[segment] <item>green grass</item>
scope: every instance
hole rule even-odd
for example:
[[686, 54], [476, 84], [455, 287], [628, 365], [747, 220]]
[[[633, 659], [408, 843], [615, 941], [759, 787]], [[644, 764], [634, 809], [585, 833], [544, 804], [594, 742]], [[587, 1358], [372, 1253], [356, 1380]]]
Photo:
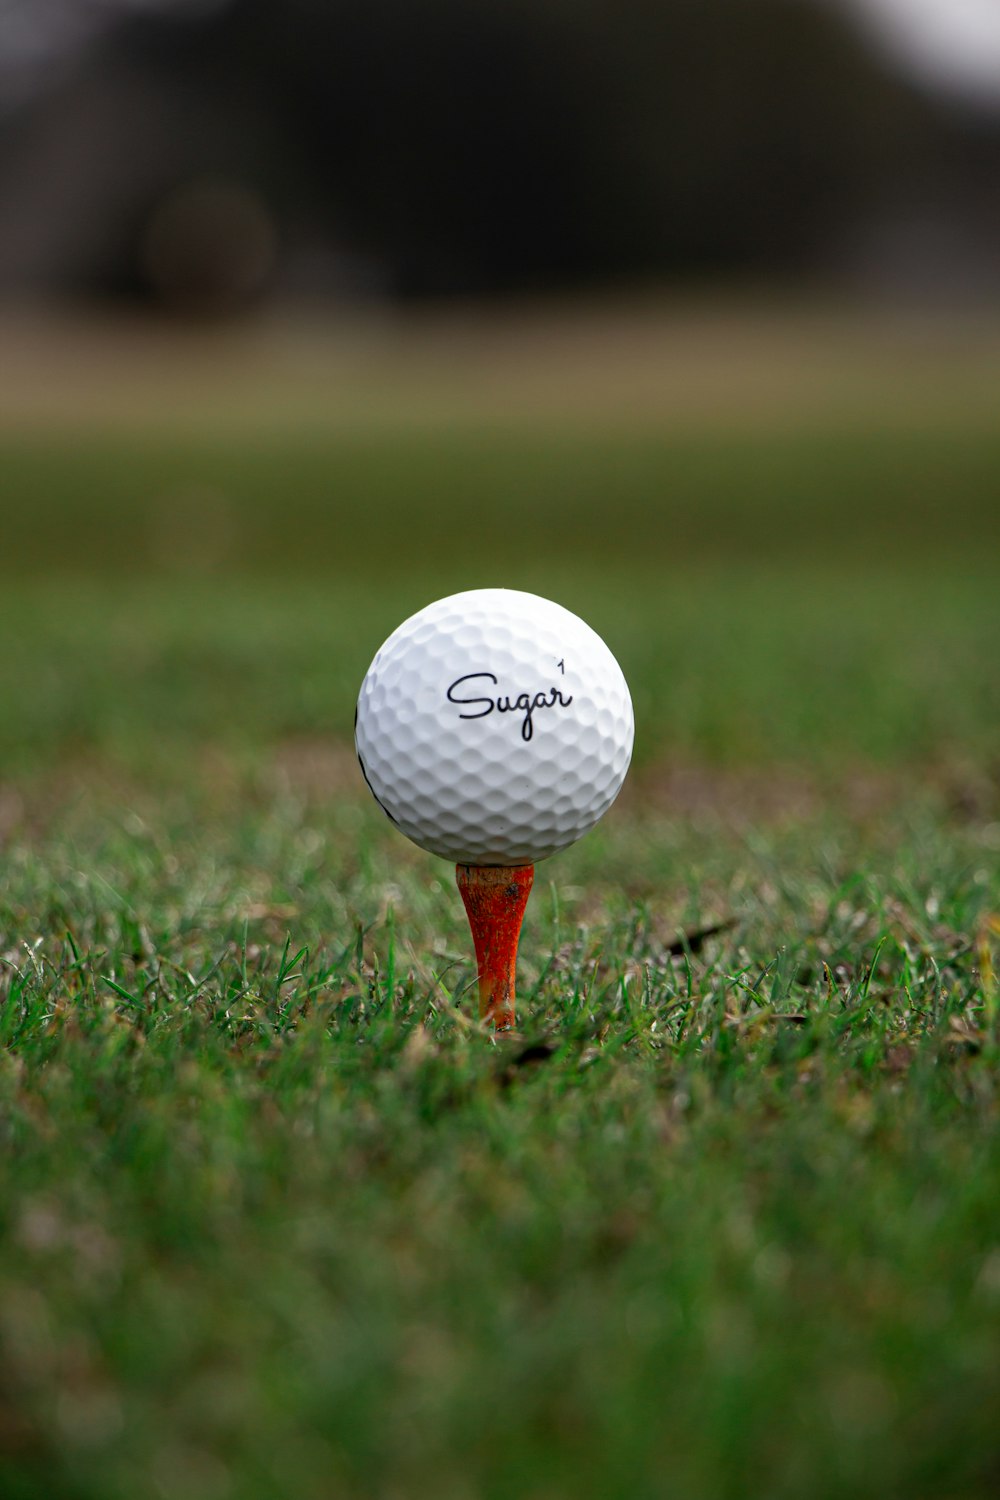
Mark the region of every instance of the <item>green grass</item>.
[[823, 774], [870, 763], [935, 769], [953, 761], [990, 765], [1000, 721], [1000, 622], [995, 579], [985, 565], [838, 568], [822, 561], [752, 568], [719, 560], [700, 568], [641, 566], [604, 572], [596, 566], [498, 569], [461, 554], [451, 569], [420, 570], [398, 583], [370, 572], [284, 578], [136, 579], [14, 582], [0, 598], [0, 635], [9, 645], [0, 663], [0, 767], [29, 776], [83, 756], [182, 777], [207, 745], [252, 760], [289, 740], [350, 739], [357, 688], [376, 647], [411, 610], [457, 588], [498, 583], [535, 588], [583, 614], [612, 643], [633, 689], [637, 718], [637, 760], [644, 767], [665, 760], [764, 765], [796, 763]]
[[113, 580], [141, 568], [194, 576], [222, 568], [398, 581], [420, 571], [435, 578], [459, 565], [545, 576], [600, 561], [606, 569], [656, 565], [669, 573], [713, 561], [778, 562], [791, 569], [806, 556], [849, 567], [865, 560], [883, 570], [912, 557], [932, 565], [983, 560], [1000, 544], [996, 486], [1000, 441], [995, 425], [884, 426], [876, 418], [865, 423], [664, 432], [569, 425], [393, 429], [374, 433], [326, 432], [312, 425], [290, 434], [260, 429], [238, 436], [90, 433], [0, 434], [5, 487], [13, 498], [5, 513], [5, 545], [22, 570], [73, 573], [83, 564]]
[[[521, 977], [523, 1038], [547, 1049], [535, 1062], [516, 1038], [495, 1046], [471, 1023], [469, 944], [447, 867], [404, 849], [363, 802], [230, 790], [120, 810], [98, 801], [7, 857], [1, 917], [8, 942], [2, 1071], [4, 1418], [0, 1467], [5, 1495], [634, 1495], [988, 1495], [996, 1484], [1000, 1286], [996, 990], [984, 984], [980, 956], [1000, 901], [995, 827], [948, 827], [932, 807], [849, 827], [821, 816], [737, 838], [713, 818], [621, 820], [540, 871], [526, 929]], [[669, 953], [679, 935], [723, 919], [736, 924], [695, 953]]]
[[[987, 1499], [1000, 1486], [1000, 825], [997, 552], [1000, 445], [986, 427], [882, 425], [682, 432], [394, 430], [372, 437], [262, 430], [246, 441], [186, 433], [0, 436], [8, 581], [0, 598], [0, 1133], [0, 1494], [13, 1500], [660, 1500]], [[638, 739], [632, 785], [598, 831], [539, 869], [522, 943], [518, 1034], [495, 1041], [476, 1025], [471, 946], [450, 868], [401, 841], [359, 784], [348, 741], [357, 683], [380, 639], [410, 610], [450, 588], [500, 582], [547, 592], [588, 617], [614, 647], [634, 687]]]

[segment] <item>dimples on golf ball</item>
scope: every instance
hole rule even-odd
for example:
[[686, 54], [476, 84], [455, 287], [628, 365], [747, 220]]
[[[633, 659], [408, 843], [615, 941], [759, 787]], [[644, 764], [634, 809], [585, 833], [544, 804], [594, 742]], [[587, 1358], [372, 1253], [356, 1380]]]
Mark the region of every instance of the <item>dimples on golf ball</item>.
[[361, 687], [356, 718], [356, 748], [365, 778], [382, 807], [408, 837], [426, 850], [455, 862], [476, 865], [518, 865], [539, 861], [578, 839], [599, 820], [621, 789], [631, 758], [634, 729], [630, 694], [619, 665], [600, 637], [579, 618], [557, 604], [526, 592], [485, 588], [457, 594], [431, 604], [403, 623], [378, 650]]

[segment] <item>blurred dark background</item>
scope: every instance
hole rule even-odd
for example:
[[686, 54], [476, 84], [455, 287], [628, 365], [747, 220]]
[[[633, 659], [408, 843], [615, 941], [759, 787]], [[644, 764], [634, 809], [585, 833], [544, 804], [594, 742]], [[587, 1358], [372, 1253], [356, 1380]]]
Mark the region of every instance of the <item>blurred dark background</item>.
[[244, 310], [267, 296], [386, 300], [505, 296], [636, 282], [711, 280], [829, 283], [881, 295], [988, 299], [1000, 290], [1000, 94], [1000, 17], [991, 30], [989, 0], [945, 0], [422, 0], [33, 0], [0, 0], [0, 297], [82, 296], [215, 314]]

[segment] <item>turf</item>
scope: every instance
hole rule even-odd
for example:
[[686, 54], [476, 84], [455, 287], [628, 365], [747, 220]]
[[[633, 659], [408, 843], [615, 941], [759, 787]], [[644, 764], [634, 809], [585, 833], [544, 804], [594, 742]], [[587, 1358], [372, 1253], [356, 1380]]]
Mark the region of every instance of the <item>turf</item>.
[[[992, 1496], [1000, 1483], [1000, 995], [1000, 814], [996, 512], [1000, 451], [988, 423], [917, 420], [727, 424], [691, 431], [522, 425], [332, 432], [119, 431], [1, 434], [10, 579], [0, 600], [0, 832], [0, 1130], [0, 1494], [73, 1500], [368, 1500], [593, 1500]], [[450, 869], [402, 842], [359, 784], [348, 740], [356, 684], [376, 645], [404, 613], [447, 589], [490, 581], [539, 588], [588, 616], [616, 649], [634, 688], [639, 739], [632, 783], [601, 829], [539, 870], [523, 939], [518, 1034], [493, 1040], [477, 1027], [469, 940]]]
[[168, 804], [89, 805], [8, 855], [4, 883], [3, 1199], [4, 1493], [87, 1495], [767, 1495], [990, 1494], [997, 1481], [1000, 1145], [996, 1128], [997, 994], [987, 966], [999, 903], [996, 824], [957, 826], [929, 807], [851, 825], [821, 814], [737, 837], [712, 816], [622, 818], [538, 875], [522, 958], [521, 1035], [494, 1045], [474, 1026], [468, 946], [447, 868], [410, 853], [354, 798], [312, 800], [278, 780], [273, 787], [207, 789]]

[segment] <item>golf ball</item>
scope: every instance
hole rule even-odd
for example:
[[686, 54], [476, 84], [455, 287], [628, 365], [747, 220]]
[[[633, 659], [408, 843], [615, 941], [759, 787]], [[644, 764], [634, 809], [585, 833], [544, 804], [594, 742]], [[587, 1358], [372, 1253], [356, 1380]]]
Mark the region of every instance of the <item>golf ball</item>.
[[560, 605], [530, 593], [501, 589], [462, 592], [431, 604], [401, 624], [378, 651], [361, 685], [356, 717], [356, 748], [363, 774], [376, 799], [404, 834], [424, 849], [459, 864], [507, 866], [534, 863], [575, 842], [599, 820], [619, 793], [630, 762], [634, 731], [632, 704], [624, 675], [608, 647], [586, 623]]

